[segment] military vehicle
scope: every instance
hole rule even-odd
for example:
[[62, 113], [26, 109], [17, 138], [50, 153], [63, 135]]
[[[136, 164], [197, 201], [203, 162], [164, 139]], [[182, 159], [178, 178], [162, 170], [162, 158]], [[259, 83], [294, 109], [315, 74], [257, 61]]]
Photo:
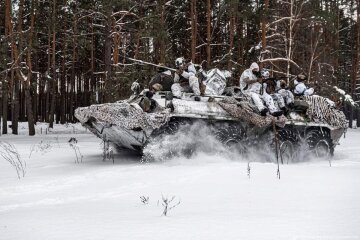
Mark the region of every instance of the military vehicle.
[[[304, 109], [300, 110], [295, 107], [285, 116], [278, 117], [268, 116], [264, 117], [257, 113], [250, 100], [241, 94], [237, 87], [223, 89], [223, 95], [215, 95], [195, 96], [191, 93], [183, 93], [182, 98], [174, 98], [170, 92], [154, 92], [148, 97], [148, 90], [144, 90], [139, 94], [132, 95], [129, 99], [113, 103], [93, 105], [76, 109], [75, 114], [79, 121], [94, 134], [103, 140], [111, 142], [121, 149], [127, 149], [142, 154], [147, 145], [153, 141], [158, 141], [159, 136], [173, 135], [182, 130], [183, 126], [199, 123], [198, 128], [191, 131], [197, 131], [203, 126], [209, 128], [212, 135], [224, 146], [230, 151], [234, 151], [240, 154], [246, 154], [250, 148], [255, 149], [277, 149], [283, 161], [297, 161], [301, 160], [302, 153], [306, 152], [321, 158], [326, 158], [332, 156], [335, 148], [347, 127], [347, 122], [343, 113], [335, 108], [328, 99], [318, 96], [307, 97], [297, 101], [308, 106]], [[150, 107], [148, 112], [143, 111], [143, 105], [148, 103]], [[222, 77], [220, 73], [218, 75], [214, 74], [214, 78]], [[192, 152], [196, 146], [188, 146]], [[216, 83], [218, 79], [212, 82]]]

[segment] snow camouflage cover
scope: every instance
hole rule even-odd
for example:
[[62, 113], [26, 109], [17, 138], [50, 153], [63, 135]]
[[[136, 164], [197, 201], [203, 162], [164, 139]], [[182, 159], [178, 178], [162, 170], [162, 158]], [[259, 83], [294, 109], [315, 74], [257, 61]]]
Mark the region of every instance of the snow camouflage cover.
[[[127, 129], [135, 129], [139, 128], [146, 129], [156, 129], [167, 123], [170, 119], [171, 116], [170, 109], [163, 109], [150, 113], [145, 113], [137, 103], [139, 101], [131, 101], [132, 103], [128, 101], [121, 101], [114, 103], [109, 103], [90, 106], [76, 109], [75, 114], [76, 117], [80, 122], [85, 123], [91, 118], [95, 118], [97, 121]], [[270, 115], [264, 117], [255, 112], [251, 103], [246, 98], [242, 101], [238, 101], [232, 97], [227, 97], [217, 103], [225, 111], [231, 116], [238, 119], [252, 124], [261, 128], [270, 126], [273, 120], [278, 127], [284, 127], [288, 119], [284, 116], [279, 117], [277, 118]], [[308, 96], [303, 99], [310, 105], [307, 111], [307, 116], [311, 122], [327, 124], [333, 127], [340, 128], [347, 128], [347, 121], [345, 115], [330, 104], [324, 97], [318, 96]]]
[[[328, 102], [327, 98], [315, 95], [313, 96], [305, 96], [304, 99], [309, 105], [306, 114], [309, 120], [313, 122], [318, 123], [327, 124], [335, 128], [341, 128], [346, 129], [348, 124], [345, 114], [341, 111], [337, 109]], [[275, 120], [275, 124], [280, 127], [284, 127], [286, 122], [288, 119], [284, 116], [277, 118], [270, 115], [263, 117], [253, 111], [254, 108], [250, 102], [249, 103], [250, 99], [246, 99], [246, 101], [239, 102], [232, 98], [227, 98], [218, 104], [232, 116], [239, 119], [253, 124], [258, 127], [266, 127], [272, 124]]]
[[276, 125], [280, 127], [284, 127], [286, 123], [287, 119], [284, 115], [278, 118], [274, 117], [270, 115], [264, 117], [255, 112], [254, 111], [250, 103], [246, 101], [243, 101], [239, 102], [234, 98], [229, 97], [218, 103], [226, 112], [228, 112], [231, 116], [243, 121], [250, 123], [256, 126], [261, 128], [270, 126], [274, 121]]
[[316, 95], [312, 96], [305, 96], [304, 99], [309, 105], [309, 107], [307, 111], [307, 115], [311, 121], [313, 121], [317, 123], [324, 123], [337, 128], [347, 128], [348, 123], [347, 122], [345, 114], [341, 111], [337, 109], [328, 102], [327, 98], [326, 98], [319, 96]]
[[113, 124], [123, 128], [130, 129], [135, 129], [139, 128], [146, 129], [155, 129], [160, 127], [166, 123], [169, 119], [170, 113], [169, 115], [170, 109], [165, 109], [159, 112], [151, 113], [145, 113], [137, 103], [128, 103], [124, 101], [113, 103], [109, 103], [96, 105], [92, 105], [88, 107], [78, 108], [75, 111], [75, 117], [82, 123], [86, 123], [90, 118], [94, 118], [98, 121], [103, 122], [109, 124]]

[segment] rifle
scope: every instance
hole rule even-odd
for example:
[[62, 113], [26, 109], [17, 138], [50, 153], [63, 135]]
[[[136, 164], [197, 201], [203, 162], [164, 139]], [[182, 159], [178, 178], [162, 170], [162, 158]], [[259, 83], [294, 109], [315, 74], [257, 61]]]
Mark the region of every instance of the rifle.
[[127, 57], [124, 57], [127, 59], [141, 65], [148, 65], [152, 66], [166, 69], [171, 71], [176, 72], [177, 70], [172, 68], [156, 64], [148, 62], [141, 60], [131, 58]]

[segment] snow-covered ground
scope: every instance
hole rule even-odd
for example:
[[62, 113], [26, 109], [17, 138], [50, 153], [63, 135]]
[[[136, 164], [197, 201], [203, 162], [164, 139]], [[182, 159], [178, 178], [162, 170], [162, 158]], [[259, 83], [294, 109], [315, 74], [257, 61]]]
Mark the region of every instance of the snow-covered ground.
[[[235, 159], [227, 159], [217, 156], [200, 155], [191, 159], [180, 158], [161, 163], [140, 164], [139, 157], [123, 153], [116, 155], [115, 164], [110, 161], [102, 161], [101, 141], [76, 125], [68, 131], [63, 127], [56, 126], [52, 133], [30, 137], [23, 134], [18, 136], [4, 135], [0, 137], [0, 141], [10, 142], [16, 147], [27, 165], [25, 178], [18, 179], [14, 168], [0, 157], [0, 239], [97, 239], [172, 239], [334, 239], [360, 239], [360, 130], [350, 130], [337, 149], [331, 168], [327, 161], [309, 161], [304, 163], [284, 165], [280, 166], [281, 180], [276, 177], [276, 165], [271, 163], [251, 163], [249, 179], [247, 162]], [[162, 216], [161, 196], [175, 197], [174, 204], [180, 201], [179, 205], [171, 210], [167, 217]], [[84, 157], [83, 162], [76, 165], [74, 151], [67, 142], [72, 137], [77, 137], [80, 150]], [[140, 196], [150, 197], [148, 204], [142, 204]]]

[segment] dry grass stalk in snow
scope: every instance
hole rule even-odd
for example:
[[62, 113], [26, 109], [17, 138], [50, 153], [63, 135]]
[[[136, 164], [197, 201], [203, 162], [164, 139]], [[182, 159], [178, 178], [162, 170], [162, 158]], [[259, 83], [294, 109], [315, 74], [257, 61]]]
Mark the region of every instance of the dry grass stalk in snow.
[[172, 196], [170, 200], [168, 197], [166, 197], [162, 196], [162, 205], [164, 209], [163, 210], [162, 216], [163, 214], [163, 216], [167, 216], [168, 212], [180, 204], [180, 199], [176, 204], [172, 204], [172, 203], [175, 199], [175, 196]]
[[39, 152], [43, 155], [51, 151], [52, 147], [51, 143], [50, 141], [46, 141], [42, 140], [37, 144], [33, 144], [30, 150], [29, 159], [30, 159], [33, 152]]
[[21, 159], [20, 155], [15, 147], [15, 146], [10, 143], [6, 142], [0, 142], [0, 153], [2, 157], [12, 165], [15, 169], [17, 173], [18, 178], [20, 179], [20, 178], [25, 176], [26, 168], [26, 162], [21, 160]]
[[[77, 146], [78, 141], [75, 137], [71, 137], [69, 141], [68, 140], [70, 147], [72, 147], [74, 149], [76, 157], [75, 163], [77, 163], [82, 162], [83, 158], [83, 156], [80, 151], [78, 144]], [[80, 158], [80, 162], [79, 160]]]
[[147, 196], [148, 197], [144, 196], [140, 196], [141, 202], [145, 205], [149, 203], [149, 197]]

